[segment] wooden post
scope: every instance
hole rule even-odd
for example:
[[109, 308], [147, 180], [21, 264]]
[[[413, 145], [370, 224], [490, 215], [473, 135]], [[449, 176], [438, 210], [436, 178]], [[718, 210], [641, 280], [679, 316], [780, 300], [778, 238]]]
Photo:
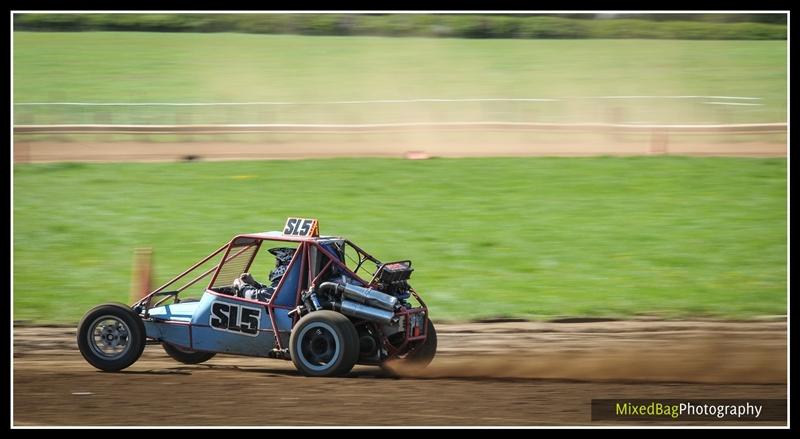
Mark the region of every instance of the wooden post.
[[650, 152], [652, 154], [667, 154], [668, 136], [666, 129], [660, 129], [654, 128], [651, 133]]
[[132, 285], [130, 295], [131, 299], [130, 303], [134, 303], [149, 293], [152, 289], [152, 279], [153, 275], [152, 264], [152, 257], [153, 253], [152, 248], [138, 248], [135, 250], [132, 280]]

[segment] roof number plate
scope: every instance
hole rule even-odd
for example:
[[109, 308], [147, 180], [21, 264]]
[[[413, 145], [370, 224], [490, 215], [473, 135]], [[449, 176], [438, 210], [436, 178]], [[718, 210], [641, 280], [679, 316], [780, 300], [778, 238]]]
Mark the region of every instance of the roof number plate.
[[288, 218], [285, 225], [283, 232], [284, 235], [314, 237], [319, 236], [318, 225], [318, 219]]

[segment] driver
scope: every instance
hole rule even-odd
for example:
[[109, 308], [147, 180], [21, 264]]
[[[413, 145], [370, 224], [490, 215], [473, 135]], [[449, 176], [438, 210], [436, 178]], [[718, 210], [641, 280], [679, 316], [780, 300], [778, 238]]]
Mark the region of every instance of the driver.
[[279, 247], [267, 250], [276, 257], [275, 267], [269, 274], [270, 285], [264, 285], [255, 280], [250, 273], [242, 273], [238, 278], [234, 280], [233, 285], [237, 292], [237, 296], [250, 299], [266, 302], [271, 298], [286, 271], [295, 251], [294, 248]]

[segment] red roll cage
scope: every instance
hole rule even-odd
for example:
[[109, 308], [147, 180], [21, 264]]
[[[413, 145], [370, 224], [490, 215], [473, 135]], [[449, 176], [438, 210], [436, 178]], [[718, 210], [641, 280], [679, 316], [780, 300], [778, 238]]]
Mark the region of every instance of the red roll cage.
[[[377, 269], [367, 281], [357, 273], [366, 260], [373, 262], [379, 267], [382, 263], [371, 255], [347, 239], [333, 236], [289, 236], [275, 231], [237, 235], [227, 243], [193, 265], [163, 285], [150, 292], [131, 306], [140, 312], [144, 318], [149, 318], [149, 309], [162, 305], [172, 297], [174, 303], [180, 303], [179, 294], [191, 286], [213, 273], [204, 292], [215, 295], [225, 295], [213, 289], [221, 274], [237, 276], [249, 270], [264, 241], [297, 243], [297, 248], [285, 272], [289, 274], [296, 264], [301, 264], [299, 280], [294, 291], [288, 291], [284, 286], [288, 276], [283, 276], [271, 298], [266, 302], [238, 297], [225, 296], [236, 300], [251, 303], [266, 307], [274, 331], [277, 349], [285, 350], [280, 338], [275, 317], [276, 309], [296, 310], [301, 304], [301, 294], [312, 286], [317, 287], [319, 282], [324, 279], [334, 265], [341, 271], [367, 287], [375, 287]], [[410, 293], [421, 306], [408, 309], [402, 309], [395, 314], [404, 317], [405, 340], [398, 347], [392, 344], [381, 334], [381, 342], [386, 348], [390, 358], [402, 353], [409, 343], [426, 340], [429, 320], [425, 319], [423, 333], [410, 334], [411, 322], [410, 315], [420, 313], [428, 314], [427, 306], [414, 289], [410, 288]], [[322, 244], [336, 242], [352, 247], [360, 257], [357, 265], [353, 271], [336, 255], [324, 248]], [[204, 264], [224, 252], [220, 262], [206, 270], [174, 290], [167, 291], [167, 289], [187, 277]], [[312, 252], [327, 257], [327, 263], [315, 272], [312, 261]], [[291, 305], [278, 305], [287, 294], [295, 294]], [[224, 272], [225, 268], [231, 266], [229, 262], [243, 257], [231, 272]], [[290, 312], [293, 328], [299, 318], [299, 312]], [[154, 304], [153, 299], [160, 297]]]

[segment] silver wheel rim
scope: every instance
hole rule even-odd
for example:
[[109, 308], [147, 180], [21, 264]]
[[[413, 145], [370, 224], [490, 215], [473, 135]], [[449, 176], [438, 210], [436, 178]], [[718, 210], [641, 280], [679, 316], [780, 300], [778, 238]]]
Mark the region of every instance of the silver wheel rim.
[[302, 329], [298, 337], [299, 344], [296, 348], [300, 362], [309, 369], [315, 371], [323, 371], [330, 368], [339, 358], [341, 354], [341, 342], [338, 335], [331, 325], [324, 322], [313, 322]]
[[109, 315], [105, 315], [97, 318], [92, 322], [86, 335], [89, 347], [95, 355], [107, 360], [116, 360], [122, 358], [131, 348], [131, 337], [130, 330], [127, 324], [118, 317]]

